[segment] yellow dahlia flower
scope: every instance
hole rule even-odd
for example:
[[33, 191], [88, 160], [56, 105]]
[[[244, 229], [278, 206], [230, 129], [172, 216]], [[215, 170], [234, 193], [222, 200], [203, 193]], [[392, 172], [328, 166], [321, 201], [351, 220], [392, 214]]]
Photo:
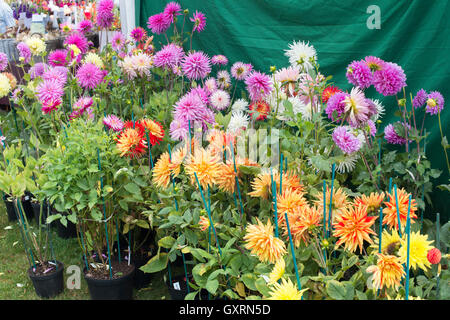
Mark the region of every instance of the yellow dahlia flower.
[[273, 227], [269, 219], [265, 225], [257, 219], [257, 224], [249, 224], [246, 229], [246, 234], [243, 239], [246, 241], [245, 248], [252, 251], [250, 253], [257, 255], [261, 262], [269, 262], [274, 263], [281, 258], [286, 252], [286, 248], [284, 242], [280, 239], [274, 236]]
[[285, 272], [285, 262], [283, 258], [279, 258], [281, 259], [277, 260], [272, 271], [269, 275], [269, 284], [273, 284], [277, 282], [280, 278], [281, 279]]
[[270, 295], [269, 300], [301, 300], [303, 293], [304, 292], [309, 289], [303, 289], [299, 291], [296, 284], [292, 283], [290, 279], [286, 280], [287, 279], [281, 279], [281, 284], [277, 283], [274, 283], [273, 286], [272, 290], [270, 291]]
[[392, 229], [390, 234], [387, 230], [383, 230], [382, 236], [381, 247], [381, 252], [385, 254], [391, 255], [395, 255], [400, 245], [400, 241], [401, 241], [400, 237], [397, 231], [393, 229]]
[[11, 89], [11, 86], [9, 78], [4, 74], [2, 72], [0, 75], [0, 98], [2, 98], [6, 96], [10, 93]]
[[231, 162], [229, 160], [227, 164], [222, 164], [220, 165], [221, 171], [220, 175], [217, 178], [217, 184], [219, 188], [227, 192], [232, 193], [235, 191], [236, 185], [236, 176], [238, 175], [239, 175], [239, 170], [237, 164], [236, 167], [237, 175], [236, 174], [234, 168], [234, 164]]
[[93, 52], [88, 52], [90, 53], [87, 53], [83, 61], [83, 63], [91, 63], [95, 65], [99, 68], [102, 69], [104, 68], [104, 64], [100, 56]]
[[400, 285], [402, 277], [406, 274], [402, 265], [399, 257], [391, 255], [386, 255], [377, 253], [378, 259], [377, 264], [367, 268], [367, 272], [373, 273], [372, 283], [374, 288], [378, 289], [387, 288], [394, 288], [396, 291]]
[[[434, 242], [432, 241], [428, 241], [428, 235], [423, 235], [418, 231], [416, 232], [411, 232], [410, 237], [410, 255], [409, 260], [410, 266], [414, 269], [419, 268], [426, 271], [431, 265], [427, 258], [428, 251], [434, 247], [430, 245]], [[407, 235], [405, 234], [401, 240], [401, 245], [398, 253], [401, 259], [402, 263], [406, 263], [407, 257]]]
[[[257, 175], [251, 183], [252, 189], [253, 190], [247, 194], [251, 196], [252, 197], [259, 197], [265, 199], [269, 199], [269, 195], [271, 195], [271, 186], [272, 180], [270, 172], [265, 172], [267, 173], [261, 173]], [[274, 178], [273, 176], [274, 181], [279, 183], [279, 180], [276, 179], [276, 175], [274, 173]]]
[[33, 55], [40, 55], [45, 52], [46, 48], [46, 46], [45, 42], [41, 39], [37, 37], [30, 37], [25, 40], [25, 42], [30, 49]]

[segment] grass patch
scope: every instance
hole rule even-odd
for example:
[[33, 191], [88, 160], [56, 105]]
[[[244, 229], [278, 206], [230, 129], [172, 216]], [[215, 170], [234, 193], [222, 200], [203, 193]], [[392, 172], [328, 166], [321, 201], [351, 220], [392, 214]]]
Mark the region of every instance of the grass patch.
[[[3, 201], [1, 201], [0, 210], [0, 300], [39, 300], [43, 299], [36, 295], [34, 287], [27, 273], [29, 265], [24, 249], [20, 232], [20, 225], [16, 222], [9, 222], [7, 216], [6, 209]], [[56, 259], [64, 263], [65, 268], [64, 273], [64, 277], [65, 289], [61, 294], [50, 300], [90, 300], [87, 284], [81, 274], [81, 288], [71, 290], [66, 287], [67, 277], [71, 275], [66, 273], [68, 265], [76, 265], [83, 269], [81, 257], [81, 251], [77, 239], [63, 239], [58, 236], [55, 230], [51, 230], [52, 234], [53, 243]], [[149, 287], [134, 291], [134, 300], [154, 300], [171, 299], [163, 279], [164, 272], [154, 273]], [[33, 220], [32, 224], [34, 228], [38, 228], [36, 224]], [[12, 229], [6, 229], [4, 228], [11, 225]]]

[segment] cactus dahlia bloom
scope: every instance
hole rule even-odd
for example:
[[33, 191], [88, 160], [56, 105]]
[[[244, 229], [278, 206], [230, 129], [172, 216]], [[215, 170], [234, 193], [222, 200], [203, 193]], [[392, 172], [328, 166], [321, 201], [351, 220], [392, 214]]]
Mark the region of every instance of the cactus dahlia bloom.
[[[398, 230], [398, 220], [395, 193], [393, 189], [391, 194], [387, 193], [388, 201], [383, 204], [386, 206], [383, 210], [383, 224], [387, 225], [391, 228]], [[408, 210], [409, 194], [402, 187], [397, 190], [398, 205], [399, 213], [402, 229], [405, 229]], [[410, 211], [410, 215], [411, 223], [415, 223], [413, 219], [417, 219], [417, 215], [415, 213], [418, 209], [415, 199], [411, 199]]]
[[400, 237], [397, 231], [395, 230], [391, 230], [391, 233], [385, 229], [382, 234], [381, 248], [381, 252], [388, 255], [396, 255], [397, 251], [400, 246]]
[[123, 131], [118, 135], [117, 140], [117, 147], [120, 152], [121, 157], [125, 155], [133, 159], [139, 157], [144, 154], [147, 147], [145, 137], [145, 129], [141, 124], [137, 123], [132, 123], [131, 121], [127, 121], [124, 126]]
[[277, 260], [270, 274], [269, 275], [269, 284], [273, 284], [277, 282], [280, 278], [281, 279], [285, 272], [285, 262], [283, 258], [279, 258], [281, 259]]
[[191, 183], [197, 187], [197, 183], [194, 172], [196, 173], [198, 180], [200, 184], [204, 190], [209, 186], [217, 184], [217, 180], [221, 172], [221, 168], [220, 163], [217, 157], [212, 155], [209, 151], [202, 148], [197, 148], [193, 154], [185, 165], [185, 169], [187, 174], [191, 176]]
[[159, 144], [162, 140], [164, 136], [164, 130], [159, 122], [149, 119], [141, 119], [140, 122], [144, 128], [148, 130], [149, 136], [149, 141], [152, 146], [156, 144]]
[[[410, 250], [409, 259], [410, 265], [414, 270], [419, 268], [425, 271], [432, 266], [431, 265], [427, 257], [428, 252], [433, 248], [431, 245], [434, 241], [428, 241], [428, 235], [423, 235], [418, 231], [416, 232], [411, 232], [410, 237]], [[399, 249], [398, 254], [400, 256], [401, 262], [406, 264], [407, 256], [407, 238], [405, 234], [400, 241], [401, 245]]]
[[[339, 188], [334, 188], [332, 198], [332, 222], [336, 221], [337, 216], [341, 215], [344, 211], [350, 204], [349, 200], [347, 198], [347, 194], [343, 189]], [[323, 212], [324, 201], [323, 196], [323, 192], [318, 192], [316, 195], [316, 200], [314, 200], [314, 203], [321, 212]], [[326, 210], [327, 216], [326, 218], [328, 223], [329, 206], [330, 204], [331, 189], [327, 186], [325, 197], [326, 197]]]
[[375, 235], [376, 234], [371, 228], [377, 218], [377, 216], [372, 217], [367, 215], [366, 207], [358, 206], [359, 207], [352, 206], [347, 209], [340, 215], [336, 218], [337, 222], [333, 224], [334, 228], [333, 235], [337, 237], [338, 239], [336, 246], [343, 244], [345, 249], [354, 253], [359, 245], [360, 253], [362, 253], [364, 239], [372, 245], [373, 241], [370, 237], [371, 234]]
[[283, 226], [286, 224], [285, 217], [285, 213], [287, 213], [289, 220], [291, 227], [293, 223], [290, 218], [294, 219], [293, 215], [296, 210], [300, 207], [307, 205], [307, 202], [303, 195], [303, 193], [299, 191], [291, 189], [288, 189], [277, 195], [277, 204], [278, 222], [279, 226]]
[[236, 185], [236, 178], [239, 174], [239, 168], [240, 167], [236, 166], [237, 175], [234, 168], [234, 164], [232, 161], [228, 161], [226, 164], [221, 164], [221, 173], [218, 177], [217, 179], [217, 183], [220, 189], [227, 192], [232, 193], [235, 191]]
[[355, 205], [360, 205], [367, 206], [367, 211], [370, 212], [375, 212], [375, 214], [380, 207], [385, 197], [384, 192], [380, 193], [372, 192], [369, 196], [365, 195], [364, 194], [354, 199], [354, 200]]
[[[319, 210], [315, 206], [311, 207], [307, 205], [298, 207], [294, 212], [295, 219], [292, 223], [290, 222], [291, 233], [295, 247], [299, 247], [301, 242], [302, 240], [307, 246], [310, 238], [308, 231], [320, 226], [323, 220], [323, 212]], [[288, 232], [286, 227], [284, 236], [288, 236]]]
[[290, 279], [287, 280], [283, 278], [280, 283], [275, 283], [274, 282], [273, 287], [269, 293], [270, 295], [269, 300], [301, 300], [303, 293], [304, 292], [309, 289], [303, 289], [299, 291], [296, 284], [292, 283]]
[[243, 239], [246, 241], [245, 248], [249, 250], [258, 257], [261, 262], [267, 262], [274, 263], [278, 260], [283, 257], [286, 252], [285, 244], [282, 240], [274, 236], [273, 227], [269, 218], [265, 226], [260, 220], [256, 219], [258, 224], [249, 224], [246, 229], [246, 234]]
[[405, 275], [405, 271], [401, 263], [401, 259], [397, 256], [380, 254], [381, 253], [376, 253], [378, 260], [376, 265], [373, 265], [367, 268], [367, 273], [373, 273], [372, 281], [374, 289], [390, 288], [394, 288], [396, 291], [400, 285], [401, 279]]
[[208, 217], [204, 216], [200, 216], [199, 224], [200, 226], [201, 231], [206, 231], [210, 226], [210, 221]]
[[170, 182], [171, 175], [170, 164], [170, 157], [168, 152], [164, 152], [159, 158], [157, 162], [155, 164], [152, 173], [152, 179], [153, 183], [155, 183], [157, 187], [162, 188], [167, 188]]

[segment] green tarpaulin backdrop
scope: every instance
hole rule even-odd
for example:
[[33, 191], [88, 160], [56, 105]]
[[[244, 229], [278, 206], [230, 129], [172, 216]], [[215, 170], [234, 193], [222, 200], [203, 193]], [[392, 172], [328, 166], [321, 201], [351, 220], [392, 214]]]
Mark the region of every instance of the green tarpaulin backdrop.
[[[447, 125], [450, 120], [450, 64], [449, 60], [450, 44], [450, 5], [448, 0], [431, 1], [423, 0], [400, 1], [392, 0], [364, 1], [358, 0], [322, 1], [313, 0], [180, 0], [181, 7], [189, 9], [190, 15], [198, 9], [207, 16], [207, 25], [205, 30], [193, 37], [193, 49], [202, 50], [210, 55], [225, 54], [231, 63], [238, 61], [250, 62], [259, 70], [269, 73], [269, 66], [274, 65], [278, 68], [289, 66], [283, 50], [294, 40], [307, 40], [316, 48], [322, 73], [333, 76], [335, 84], [345, 90], [351, 89], [351, 85], [347, 82], [345, 75], [347, 65], [354, 60], [359, 60], [368, 55], [378, 56], [385, 60], [394, 62], [402, 66], [407, 76], [407, 95], [411, 91], [413, 95], [421, 88], [430, 91], [439, 90], [449, 102], [441, 115], [444, 133], [450, 138], [450, 132]], [[431, 133], [427, 140], [427, 156], [432, 160], [432, 166], [443, 171], [442, 177], [434, 182], [447, 183], [449, 177], [441, 144], [437, 116], [427, 116], [425, 125]], [[136, 24], [146, 28], [148, 16], [161, 12], [168, 1], [154, 0], [136, 0]], [[434, 219], [434, 212], [440, 212], [443, 219], [448, 220], [450, 215], [449, 193], [436, 190], [432, 197], [434, 209], [428, 206], [426, 217]], [[384, 102], [387, 112], [382, 125], [378, 130], [382, 130], [390, 122], [397, 107], [394, 97], [384, 98], [373, 90], [368, 90], [368, 96], [380, 99]], [[367, 13], [369, 5], [376, 5], [380, 8], [381, 22], [380, 29], [368, 29], [367, 21], [373, 12]], [[156, 41], [166, 43], [164, 37], [155, 37]], [[415, 120], [421, 123], [422, 115]]]

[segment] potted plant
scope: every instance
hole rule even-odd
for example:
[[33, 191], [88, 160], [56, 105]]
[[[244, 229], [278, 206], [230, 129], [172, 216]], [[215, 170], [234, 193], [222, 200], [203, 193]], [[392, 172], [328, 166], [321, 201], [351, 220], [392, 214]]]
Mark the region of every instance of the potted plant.
[[114, 136], [109, 134], [105, 129], [101, 121], [95, 121], [79, 118], [72, 121], [69, 127], [58, 135], [54, 147], [48, 149], [43, 157], [45, 164], [41, 191], [44, 197], [48, 198], [51, 205], [59, 212], [68, 212], [67, 216], [57, 213], [47, 218], [47, 222], [58, 220], [64, 225], [70, 221], [75, 224], [83, 258], [85, 278], [88, 284], [90, 294], [92, 299], [132, 299], [134, 266], [126, 261], [120, 254], [114, 258], [112, 251], [114, 241], [118, 238], [118, 222], [123, 210], [117, 200], [132, 196], [133, 191], [127, 187], [130, 182], [128, 175], [122, 173], [131, 169], [127, 167], [127, 162], [120, 157], [115, 145]]
[[46, 227], [40, 224], [38, 218], [38, 231], [34, 226], [30, 224], [24, 210], [22, 198], [25, 194], [25, 190], [36, 191], [38, 187], [34, 178], [38, 176], [39, 161], [32, 157], [25, 157], [25, 166], [21, 160], [22, 154], [22, 146], [20, 142], [16, 145], [11, 145], [4, 150], [3, 157], [2, 170], [0, 170], [0, 189], [9, 195], [14, 207], [21, 233], [24, 247], [30, 266], [27, 272], [33, 283], [35, 289], [38, 296], [45, 298], [56, 296], [63, 291], [63, 273], [64, 267], [63, 263], [56, 260], [54, 256], [50, 230], [48, 224]]

